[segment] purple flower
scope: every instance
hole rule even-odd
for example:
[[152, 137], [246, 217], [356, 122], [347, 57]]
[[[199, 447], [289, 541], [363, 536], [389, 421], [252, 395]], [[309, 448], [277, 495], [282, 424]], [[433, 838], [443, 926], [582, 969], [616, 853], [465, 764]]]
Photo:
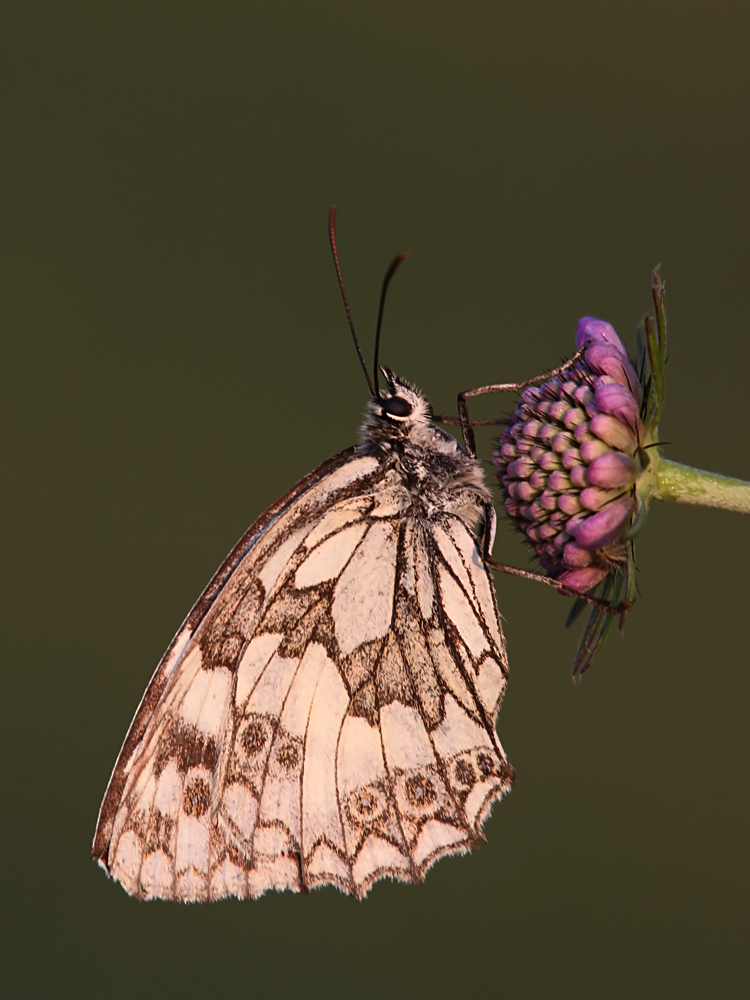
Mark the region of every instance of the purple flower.
[[506, 513], [533, 546], [546, 571], [571, 589], [584, 592], [599, 584], [613, 569], [626, 565], [628, 538], [638, 506], [635, 484], [650, 461], [643, 446], [644, 430], [641, 420], [643, 389], [618, 335], [608, 322], [586, 316], [578, 322], [576, 345], [584, 353], [575, 365], [541, 385], [527, 388], [492, 457], [502, 488]]
[[[618, 611], [621, 625], [635, 598], [635, 537], [643, 527], [650, 504], [656, 500], [694, 504], [750, 513], [750, 483], [668, 461], [660, 452], [659, 423], [664, 403], [667, 326], [664, 286], [657, 271], [653, 272], [652, 295], [655, 316], [646, 316], [637, 332], [637, 373], [612, 325], [602, 320], [586, 316], [579, 321], [576, 333], [578, 353], [573, 361], [530, 383], [541, 383], [538, 387], [526, 388], [513, 416], [508, 419], [493, 456], [508, 516], [532, 546], [549, 576], [582, 595], [597, 587], [594, 605], [574, 663], [574, 675], [583, 673], [594, 662]], [[584, 608], [583, 599], [575, 601], [568, 623]], [[489, 392], [514, 386], [489, 386]]]
[[[638, 374], [612, 325], [594, 317], [582, 317], [576, 329], [577, 358], [524, 391], [513, 416], [508, 419], [493, 456], [507, 514], [534, 550], [549, 576], [582, 595], [595, 588], [598, 605], [592, 610], [575, 660], [574, 675], [589, 669], [615, 619], [607, 609], [621, 609], [620, 626], [624, 621], [623, 609], [634, 603], [636, 589], [634, 538], [644, 525], [650, 501], [655, 498], [675, 498], [682, 472], [660, 457], [658, 427], [664, 401], [664, 367], [666, 356], [666, 316], [663, 283], [654, 271], [652, 292], [656, 318], [646, 317], [638, 331]], [[580, 599], [573, 606], [568, 623], [584, 608]], [[666, 485], [662, 491], [659, 469]]]

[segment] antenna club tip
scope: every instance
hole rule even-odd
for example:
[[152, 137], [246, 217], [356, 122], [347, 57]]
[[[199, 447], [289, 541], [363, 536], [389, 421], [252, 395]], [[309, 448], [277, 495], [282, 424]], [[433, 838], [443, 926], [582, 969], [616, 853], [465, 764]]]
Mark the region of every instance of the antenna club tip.
[[392, 260], [385, 277], [382, 295], [384, 298], [385, 294], [385, 291], [391, 279], [402, 262], [411, 255], [408, 253], [401, 253]]

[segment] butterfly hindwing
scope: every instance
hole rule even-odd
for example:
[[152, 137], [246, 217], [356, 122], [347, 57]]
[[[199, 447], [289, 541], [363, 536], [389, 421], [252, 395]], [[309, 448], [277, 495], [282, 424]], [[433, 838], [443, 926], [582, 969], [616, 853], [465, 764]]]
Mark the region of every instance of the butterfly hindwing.
[[333, 458], [278, 502], [245, 534], [196, 605], [155, 674], [125, 742], [101, 810], [93, 854], [132, 896], [190, 901], [257, 896], [271, 888], [301, 890], [330, 882], [359, 898], [383, 875], [416, 882], [441, 855], [465, 851], [477, 842], [490, 804], [509, 788], [513, 776], [493, 728], [507, 673], [504, 644], [491, 581], [471, 525], [481, 515], [477, 489], [457, 487], [429, 518], [414, 514], [414, 493], [388, 457], [358, 447]]

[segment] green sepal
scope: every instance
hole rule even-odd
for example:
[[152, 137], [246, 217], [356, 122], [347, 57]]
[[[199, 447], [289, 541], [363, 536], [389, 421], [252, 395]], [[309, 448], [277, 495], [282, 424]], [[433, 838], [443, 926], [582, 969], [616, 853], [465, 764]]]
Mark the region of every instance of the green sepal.
[[644, 526], [647, 520], [648, 514], [648, 507], [639, 496], [637, 499], [638, 503], [635, 516], [630, 527], [624, 537], [624, 541], [630, 541], [637, 536]]
[[658, 268], [653, 271], [652, 296], [654, 302], [659, 343], [661, 355], [662, 369], [666, 361], [667, 351], [667, 325], [665, 299], [665, 286], [659, 276]]
[[[635, 602], [637, 587], [635, 552], [635, 542], [631, 539], [628, 548], [628, 557], [626, 573], [627, 573], [627, 603], [631, 605]], [[620, 622], [620, 629], [624, 624], [624, 614]]]
[[651, 318], [646, 315], [644, 322], [650, 369], [651, 369], [647, 408], [644, 421], [645, 437], [649, 438], [658, 425], [664, 394], [664, 375], [657, 330]]
[[566, 629], [573, 625], [587, 606], [586, 602], [581, 598], [576, 598], [574, 601], [566, 620], [565, 625]]
[[[614, 622], [614, 615], [594, 608], [574, 662], [573, 677], [580, 676], [591, 666], [602, 647]], [[601, 597], [612, 605], [619, 603], [619, 595], [622, 589], [623, 580], [620, 574], [612, 572], [605, 579]]]
[[[587, 625], [584, 631], [574, 662], [573, 677], [581, 677], [592, 664], [601, 649], [614, 622], [616, 616], [611, 612], [597, 609], [593, 609]], [[622, 602], [623, 591], [628, 592], [628, 601], [632, 602], [635, 594], [635, 571], [632, 548], [631, 544], [629, 551], [626, 571], [612, 570], [602, 582], [598, 597], [614, 608]], [[577, 599], [576, 604], [584, 602]], [[622, 627], [622, 615], [619, 627]]]
[[642, 320], [636, 329], [636, 360], [637, 364], [636, 371], [639, 378], [643, 384], [645, 376], [646, 352], [646, 343], [645, 326]]
[[643, 321], [651, 375], [650, 379], [653, 398], [650, 393], [644, 421], [646, 436], [650, 437], [655, 433], [659, 423], [663, 406], [665, 393], [665, 368], [667, 341], [667, 328], [665, 298], [665, 287], [659, 276], [658, 269], [653, 271], [652, 294], [655, 311], [655, 320], [648, 316]]

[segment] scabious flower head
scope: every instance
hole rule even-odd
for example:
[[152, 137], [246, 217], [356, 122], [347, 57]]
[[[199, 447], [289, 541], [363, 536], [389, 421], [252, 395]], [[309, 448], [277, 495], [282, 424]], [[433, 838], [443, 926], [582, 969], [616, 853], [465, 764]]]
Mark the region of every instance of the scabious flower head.
[[[636, 591], [634, 538], [643, 526], [651, 499], [676, 496], [674, 467], [670, 479], [658, 450], [658, 427], [664, 402], [667, 332], [664, 287], [656, 270], [653, 274], [652, 295], [655, 317], [646, 316], [637, 332], [637, 372], [612, 325], [594, 317], [582, 317], [576, 331], [576, 359], [525, 390], [513, 416], [508, 419], [493, 457], [508, 516], [533, 547], [547, 573], [571, 591], [583, 594], [597, 587], [597, 603], [584, 630], [574, 666], [574, 676], [590, 667], [615, 619], [609, 611], [620, 610], [620, 625], [624, 622], [623, 610], [633, 603]], [[580, 598], [574, 605], [567, 623], [573, 621], [585, 604]]]
[[503, 490], [505, 511], [534, 548], [545, 570], [572, 590], [586, 592], [599, 583], [614, 568], [626, 564], [628, 539], [638, 507], [636, 483], [649, 462], [641, 419], [642, 387], [620, 339], [609, 322], [585, 316], [577, 325], [576, 346], [584, 352], [574, 366], [538, 386], [526, 388], [492, 458]]
[[[507, 420], [493, 458], [502, 489], [506, 513], [534, 549], [550, 577], [578, 595], [568, 619], [568, 625], [588, 602], [594, 605], [574, 662], [574, 675], [583, 673], [592, 664], [617, 614], [622, 628], [625, 613], [635, 600], [635, 538], [645, 522], [650, 503], [656, 500], [711, 506], [750, 514], [750, 482], [707, 472], [666, 459], [661, 454], [658, 427], [664, 403], [667, 330], [664, 287], [657, 270], [653, 272], [652, 295], [655, 316], [646, 316], [637, 331], [637, 373], [611, 324], [588, 316], [579, 321], [576, 337], [578, 352], [572, 361], [533, 382], [542, 384], [525, 390], [513, 416]], [[585, 593], [596, 587], [596, 596]]]

